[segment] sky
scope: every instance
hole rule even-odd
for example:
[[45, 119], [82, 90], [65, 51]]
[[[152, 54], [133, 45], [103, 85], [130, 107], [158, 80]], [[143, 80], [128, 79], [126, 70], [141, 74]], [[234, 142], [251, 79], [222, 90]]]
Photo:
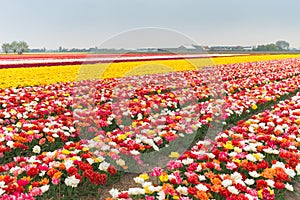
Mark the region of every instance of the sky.
[[[253, 0], [249, 1], [235, 0], [48, 0], [0, 0], [0, 43], [23, 40], [27, 42], [30, 48], [39, 48], [56, 49], [60, 46], [67, 48], [81, 48], [98, 46], [104, 43], [113, 44], [114, 47], [127, 48], [127, 44], [139, 46], [143, 45], [152, 46], [150, 41], [158, 43], [162, 46], [170, 46], [179, 34], [194, 41], [198, 44], [211, 46], [216, 45], [253, 45], [274, 43], [278, 40], [284, 40], [289, 42], [291, 47], [300, 47], [300, 27], [299, 23], [300, 15], [299, 9], [300, 1], [294, 0]], [[156, 27], [156, 32], [152, 34], [146, 34], [150, 32], [142, 27]], [[140, 40], [149, 40], [144, 45]], [[173, 36], [168, 37], [168, 32]], [[187, 42], [183, 38], [182, 42]]]

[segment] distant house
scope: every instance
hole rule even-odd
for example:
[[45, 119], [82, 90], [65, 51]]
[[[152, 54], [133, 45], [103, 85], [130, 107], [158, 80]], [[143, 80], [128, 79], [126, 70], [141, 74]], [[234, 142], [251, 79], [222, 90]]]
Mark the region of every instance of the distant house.
[[133, 51], [134, 52], [157, 52], [157, 49], [155, 48], [139, 48]]
[[199, 45], [181, 45], [181, 46], [174, 48], [158, 48], [157, 50], [158, 52], [162, 52], [179, 53], [192, 53], [203, 52], [205, 51], [203, 47]]
[[250, 46], [211, 46], [209, 49], [209, 51], [251, 51], [252, 49], [252, 47]]
[[253, 47], [251, 46], [247, 46], [242, 48], [246, 51], [252, 51], [253, 49]]
[[203, 46], [203, 48], [205, 51], [209, 51], [209, 46]]

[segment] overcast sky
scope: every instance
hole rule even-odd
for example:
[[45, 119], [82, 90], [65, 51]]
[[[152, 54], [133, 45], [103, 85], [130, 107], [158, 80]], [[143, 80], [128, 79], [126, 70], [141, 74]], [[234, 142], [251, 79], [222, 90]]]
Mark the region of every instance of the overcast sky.
[[[274, 43], [278, 40], [287, 40], [292, 47], [300, 47], [300, 11], [300, 1], [294, 0], [253, 0], [249, 1], [235, 0], [48, 0], [0, 0], [0, 43], [21, 40], [28, 42], [31, 48], [51, 48], [55, 49], [61, 46], [68, 48], [75, 47], [92, 47], [100, 44], [104, 41], [121, 32], [143, 27], [159, 27], [174, 30], [189, 36], [199, 44], [208, 45], [252, 45], [270, 43]], [[129, 37], [130, 43], [135, 44], [135, 37]]]

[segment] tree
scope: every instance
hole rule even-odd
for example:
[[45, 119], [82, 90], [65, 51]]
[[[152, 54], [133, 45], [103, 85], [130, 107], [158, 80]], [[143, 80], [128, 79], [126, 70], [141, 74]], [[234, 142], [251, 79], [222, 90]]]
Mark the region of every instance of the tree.
[[285, 41], [281, 40], [276, 42], [276, 46], [281, 50], [288, 50], [289, 48], [289, 43]]
[[274, 44], [268, 44], [266, 45], [258, 45], [258, 47], [253, 50], [255, 51], [276, 51], [280, 50], [280, 48]]
[[17, 49], [19, 54], [23, 54], [21, 53], [25, 52], [29, 50], [29, 47], [27, 43], [23, 41], [21, 41], [17, 43]]
[[2, 48], [3, 52], [7, 53], [6, 54], [10, 51], [11, 47], [12, 46], [8, 43], [4, 43], [3, 45], [2, 43]]
[[18, 49], [18, 42], [17, 41], [13, 41], [10, 45], [11, 47], [11, 51], [12, 49], [13, 53], [16, 53]]

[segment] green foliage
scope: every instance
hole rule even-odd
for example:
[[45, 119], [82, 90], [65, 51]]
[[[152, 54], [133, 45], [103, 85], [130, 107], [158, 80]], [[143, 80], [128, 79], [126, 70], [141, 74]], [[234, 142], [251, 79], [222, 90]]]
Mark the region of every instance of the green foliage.
[[7, 53], [6, 54], [10, 51], [10, 47], [11, 48], [9, 43], [4, 43], [3, 45], [2, 43], [2, 48], [3, 52]]
[[2, 48], [3, 52], [7, 53], [6, 54], [10, 52], [21, 54], [24, 52], [28, 51], [29, 50], [29, 46], [28, 45], [25, 41], [21, 41], [17, 42], [18, 41], [13, 41], [13, 42], [9, 44], [10, 43], [6, 43], [2, 44]]
[[10, 45], [11, 49], [13, 52], [14, 53], [16, 53], [18, 48], [18, 42], [17, 41], [13, 41]]
[[259, 45], [258, 44], [257, 48], [252, 49], [255, 51], [279, 51], [288, 50], [289, 48], [289, 43], [285, 41], [281, 41], [283, 40], [279, 41], [278, 40], [275, 44], [271, 43], [273, 44]]
[[279, 40], [281, 41], [277, 41], [276, 44], [276, 46], [282, 50], [288, 50], [289, 48], [289, 43], [285, 41]]
[[17, 44], [17, 50], [19, 54], [23, 54], [21, 53], [25, 52], [29, 50], [29, 47], [27, 43], [23, 41], [19, 41]]
[[274, 44], [268, 44], [266, 45], [258, 45], [258, 47], [253, 50], [257, 51], [277, 51], [281, 49], [279, 48]]

